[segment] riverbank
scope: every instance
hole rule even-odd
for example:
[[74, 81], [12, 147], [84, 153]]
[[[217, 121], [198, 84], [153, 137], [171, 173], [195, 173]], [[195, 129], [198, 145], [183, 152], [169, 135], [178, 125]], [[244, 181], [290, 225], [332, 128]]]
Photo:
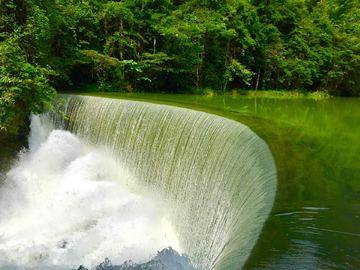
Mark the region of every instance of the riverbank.
[[[321, 99], [325, 99], [333, 97], [325, 91], [310, 92], [299, 90], [244, 90], [236, 89], [229, 91], [224, 92], [220, 90], [218, 90], [207, 88], [202, 89], [189, 89], [188, 93], [176, 93], [176, 91], [173, 93], [151, 93], [154, 94], [169, 94], [182, 95], [217, 96], [221, 95], [236, 96], [240, 95], [243, 96], [257, 97], [280, 98], [300, 98]], [[134, 89], [131, 91], [113, 91], [115, 92], [104, 91], [94, 84], [89, 85], [77, 87], [63, 91], [59, 91], [59, 93], [70, 94], [90, 94], [99, 93], [96, 95], [101, 95], [102, 92], [106, 95], [119, 94], [152, 94], [142, 91], [137, 91]]]
[[[324, 98], [328, 98], [333, 97], [326, 92], [320, 91], [313, 92], [299, 91], [277, 90], [232, 90], [234, 91], [224, 93], [227, 95], [231, 95], [235, 96], [237, 95], [250, 96], [263, 97], [284, 98], [311, 98], [315, 99]], [[208, 91], [209, 92], [204, 92], [205, 95], [222, 95], [223, 93]]]
[[328, 98], [332, 97], [332, 96], [325, 92], [320, 91], [314, 92], [303, 92], [295, 91], [277, 90], [259, 91], [251, 90], [249, 91], [244, 91], [240, 92], [240, 95], [256, 96], [273, 97], [279, 98], [283, 97], [296, 98], [304, 98], [304, 97], [308, 98], [312, 98], [316, 99], [321, 98]]

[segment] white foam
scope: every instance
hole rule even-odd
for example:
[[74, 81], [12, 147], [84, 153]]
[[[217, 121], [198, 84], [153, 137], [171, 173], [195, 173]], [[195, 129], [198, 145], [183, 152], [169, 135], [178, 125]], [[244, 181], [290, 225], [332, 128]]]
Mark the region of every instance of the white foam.
[[43, 142], [45, 142], [50, 132], [46, 130], [41, 123], [40, 117], [37, 115], [33, 115], [33, 113], [30, 117], [31, 122], [30, 127], [31, 133], [30, 131], [29, 140], [29, 147], [32, 151], [36, 151], [40, 146]]
[[[143, 197], [133, 194], [118, 183], [126, 183], [127, 179], [115, 179], [130, 177], [127, 172], [120, 167], [114, 168], [114, 161], [110, 161], [108, 157], [96, 151], [85, 152], [79, 139], [71, 133], [58, 130], [52, 131], [45, 141], [44, 130], [36, 135], [37, 128], [33, 128], [31, 138], [31, 151], [22, 156], [17, 166], [8, 172], [5, 183], [0, 189], [0, 208], [2, 212], [0, 219], [0, 268], [8, 269], [25, 267], [27, 269], [41, 269], [45, 268], [66, 269], [76, 268], [82, 264], [89, 268], [96, 266], [109, 256], [113, 264], [121, 264], [128, 259], [136, 263], [143, 263], [154, 257], [159, 250], [172, 245], [171, 241], [166, 236], [168, 223], [164, 221], [156, 202], [150, 198]], [[177, 238], [171, 233], [171, 238]]]

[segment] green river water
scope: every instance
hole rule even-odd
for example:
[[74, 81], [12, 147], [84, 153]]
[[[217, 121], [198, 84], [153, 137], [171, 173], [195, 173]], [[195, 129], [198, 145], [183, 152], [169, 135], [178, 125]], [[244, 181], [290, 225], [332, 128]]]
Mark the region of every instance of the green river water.
[[[119, 98], [172, 105], [203, 111], [236, 120], [248, 126], [269, 145], [275, 160], [278, 174], [277, 194], [273, 208], [264, 226], [261, 234], [243, 269], [360, 269], [360, 161], [360, 99], [351, 98], [309, 99], [263, 98], [236, 96], [194, 96], [155, 94], [108, 94], [87, 94], [112, 98]], [[8, 146], [3, 146], [2, 156], [11, 156]], [[8, 163], [9, 158], [2, 158], [2, 164]]]

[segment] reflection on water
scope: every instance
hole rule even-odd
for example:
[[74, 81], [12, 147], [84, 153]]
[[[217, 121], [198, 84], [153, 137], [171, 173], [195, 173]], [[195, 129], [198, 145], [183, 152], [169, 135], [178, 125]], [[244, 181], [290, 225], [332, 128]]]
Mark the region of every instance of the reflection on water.
[[[305, 207], [300, 211], [297, 210], [292, 212], [287, 209], [281, 213], [273, 214], [268, 221], [267, 225], [256, 250], [258, 254], [255, 254], [249, 262], [246, 269], [358, 269], [359, 263], [359, 243], [360, 237], [357, 224], [355, 224], [354, 213], [349, 212], [347, 206], [334, 204], [327, 207]], [[351, 208], [351, 203], [345, 203]], [[256, 260], [256, 256], [261, 257]], [[319, 204], [320, 202], [312, 202]]]

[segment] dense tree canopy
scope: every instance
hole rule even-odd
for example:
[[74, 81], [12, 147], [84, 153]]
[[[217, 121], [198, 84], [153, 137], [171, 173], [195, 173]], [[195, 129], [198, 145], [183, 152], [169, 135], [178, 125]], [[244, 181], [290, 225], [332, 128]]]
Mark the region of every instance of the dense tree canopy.
[[201, 93], [202, 89], [208, 88], [225, 92], [232, 89], [281, 89], [315, 91], [322, 90], [334, 95], [359, 96], [360, 90], [360, 2], [356, 0], [141, 0], [108, 1], [101, 0], [2, 0], [0, 5], [0, 134], [4, 131], [15, 133], [30, 112], [42, 113], [56, 97], [56, 91], [95, 83], [100, 91], [131, 91], [189, 93]]

